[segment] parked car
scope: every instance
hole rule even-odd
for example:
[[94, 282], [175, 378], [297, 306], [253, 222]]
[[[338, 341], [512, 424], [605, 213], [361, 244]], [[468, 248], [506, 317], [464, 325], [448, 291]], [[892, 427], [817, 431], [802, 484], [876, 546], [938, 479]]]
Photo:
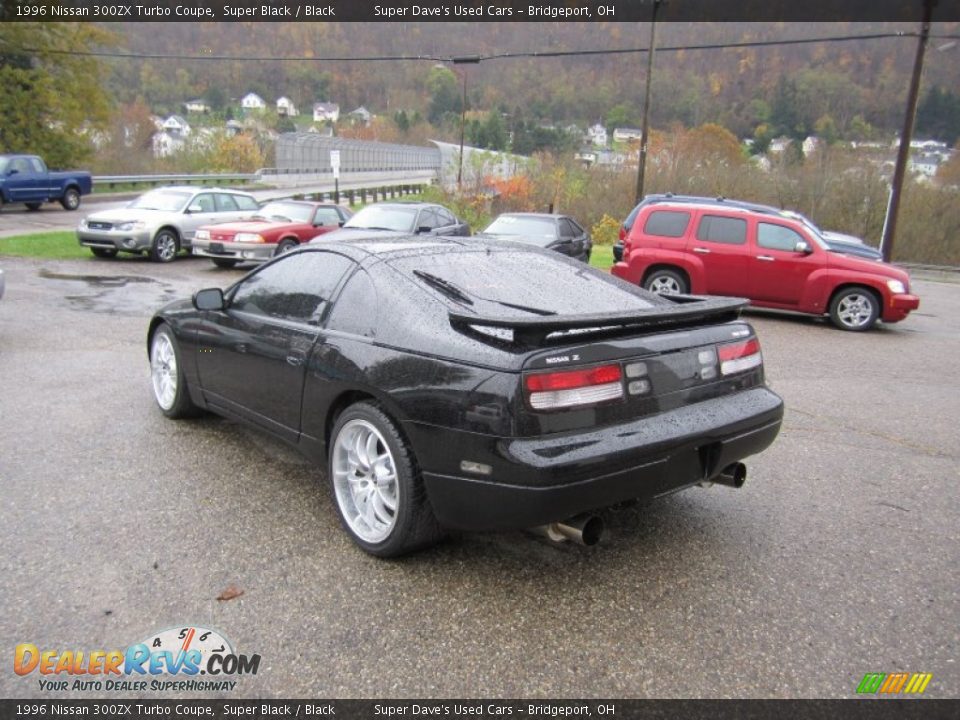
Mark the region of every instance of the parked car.
[[341, 230], [318, 236], [314, 240], [333, 241], [343, 241], [358, 237], [392, 236], [418, 234], [450, 236], [470, 236], [470, 229], [466, 222], [459, 219], [449, 210], [441, 205], [421, 202], [398, 201], [400, 202], [382, 202], [367, 206], [360, 210], [344, 224]]
[[248, 219], [259, 211], [259, 204], [253, 196], [247, 193], [225, 189], [183, 186], [162, 188], [147, 192], [125, 207], [91, 214], [80, 223], [76, 231], [80, 245], [89, 247], [95, 256], [103, 258], [115, 257], [119, 252], [146, 254], [156, 262], [172, 262], [180, 250], [189, 250], [196, 230], [211, 223], [230, 222]]
[[580, 514], [631, 498], [655, 496], [708, 481], [741, 486], [746, 475], [741, 460], [768, 447], [780, 429], [783, 401], [766, 387], [759, 342], [751, 326], [737, 317], [746, 301], [726, 298], [665, 298], [650, 293], [556, 253], [514, 243], [419, 236], [308, 244], [270, 260], [225, 290], [210, 287], [160, 310], [149, 323], [147, 342], [155, 398], [163, 414], [176, 419], [205, 409], [258, 427], [291, 443], [326, 471], [342, 524], [358, 546], [377, 556], [394, 556], [435, 542], [446, 527], [471, 530], [540, 527], [596, 539], [599, 521]]
[[337, 229], [353, 216], [352, 211], [335, 204], [288, 200], [267, 203], [248, 220], [201, 227], [196, 232], [192, 242], [192, 254], [208, 257], [219, 267], [228, 268], [244, 261], [262, 262], [310, 240], [320, 233], [327, 233]]
[[668, 193], [647, 195], [631, 212], [624, 221], [619, 230], [619, 239], [613, 248], [614, 262], [622, 261], [623, 242], [629, 233], [635, 219], [641, 208], [652, 203], [665, 202], [704, 204], [715, 204], [728, 207], [739, 207], [757, 212], [786, 216], [802, 222], [823, 239], [828, 249], [835, 252], [860, 256], [872, 260], [882, 260], [882, 253], [877, 249], [868, 245], [861, 239], [840, 233], [822, 230], [807, 217], [794, 211], [781, 210], [772, 206], [720, 197], [713, 198], [697, 196], [675, 195]]
[[592, 247], [591, 237], [575, 220], [566, 215], [531, 213], [508, 213], [499, 215], [480, 235], [490, 237], [497, 237], [530, 244], [546, 249], [552, 250], [589, 263]]
[[92, 190], [92, 175], [85, 171], [49, 171], [43, 159], [36, 155], [0, 154], [0, 206], [10, 203], [23, 203], [31, 210], [38, 210], [43, 203], [57, 201], [67, 210], [75, 210], [81, 205], [81, 196], [89, 194]]
[[756, 306], [829, 316], [836, 326], [845, 330], [862, 331], [871, 328], [877, 321], [898, 322], [919, 306], [919, 299], [911, 293], [908, 273], [889, 264], [832, 252], [820, 236], [794, 217], [741, 207], [687, 202], [654, 202], [640, 209], [624, 247], [623, 259], [611, 268], [616, 276], [658, 293], [689, 293], [747, 297]]

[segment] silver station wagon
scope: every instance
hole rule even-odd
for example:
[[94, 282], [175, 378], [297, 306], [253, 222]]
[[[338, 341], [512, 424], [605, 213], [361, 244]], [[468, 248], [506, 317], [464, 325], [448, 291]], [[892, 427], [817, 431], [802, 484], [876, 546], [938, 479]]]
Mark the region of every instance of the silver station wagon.
[[149, 191], [125, 207], [91, 214], [81, 221], [76, 231], [79, 243], [90, 248], [95, 257], [112, 258], [119, 252], [147, 254], [156, 262], [172, 262], [180, 250], [189, 250], [196, 230], [201, 226], [248, 219], [257, 213], [260, 205], [251, 194], [225, 189], [189, 187], [168, 187]]

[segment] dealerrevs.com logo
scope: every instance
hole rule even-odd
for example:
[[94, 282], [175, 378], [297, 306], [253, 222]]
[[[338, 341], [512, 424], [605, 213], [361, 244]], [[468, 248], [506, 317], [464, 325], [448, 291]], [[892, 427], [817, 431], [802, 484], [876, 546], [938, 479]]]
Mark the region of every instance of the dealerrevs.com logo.
[[913, 695], [923, 694], [933, 677], [931, 673], [916, 673], [899, 672], [895, 673], [866, 673], [855, 691], [859, 694], [871, 694], [894, 695], [900, 694]]
[[42, 649], [37, 644], [23, 643], [16, 645], [14, 656], [14, 672], [23, 677], [37, 675], [40, 691], [226, 691], [233, 690], [238, 682], [232, 677], [257, 674], [262, 656], [237, 654], [228, 640], [217, 631], [200, 627], [183, 627], [164, 630], [122, 650], [74, 650]]

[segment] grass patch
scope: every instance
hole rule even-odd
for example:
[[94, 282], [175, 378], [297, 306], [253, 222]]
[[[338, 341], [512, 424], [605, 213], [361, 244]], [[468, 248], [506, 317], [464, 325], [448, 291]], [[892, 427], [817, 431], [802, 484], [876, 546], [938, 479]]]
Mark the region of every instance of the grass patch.
[[595, 268], [607, 271], [611, 268], [614, 262], [613, 253], [613, 247], [606, 245], [594, 245], [591, 252], [590, 265]]
[[92, 257], [89, 248], [80, 246], [74, 231], [57, 231], [0, 238], [0, 255], [20, 257], [31, 257], [57, 259], [71, 259]]

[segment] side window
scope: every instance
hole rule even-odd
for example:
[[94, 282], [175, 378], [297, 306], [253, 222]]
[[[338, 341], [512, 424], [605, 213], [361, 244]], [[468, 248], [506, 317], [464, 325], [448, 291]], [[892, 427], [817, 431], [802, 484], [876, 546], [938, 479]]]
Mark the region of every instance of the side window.
[[439, 220], [434, 209], [428, 208], [421, 211], [417, 223], [417, 229], [424, 227], [435, 229], [440, 226]]
[[216, 196], [217, 206], [218, 212], [235, 212], [239, 211], [239, 207], [236, 201], [232, 195], [224, 193], [219, 193]]
[[216, 211], [215, 203], [213, 195], [210, 193], [204, 193], [196, 196], [190, 203], [190, 207], [199, 206], [201, 213], [212, 213]]
[[265, 267], [260, 271], [242, 281], [231, 298], [230, 309], [237, 311], [298, 322], [318, 322], [332, 294], [342, 278], [354, 263], [346, 257], [333, 253], [321, 251], [310, 251], [292, 254]]
[[259, 209], [259, 205], [253, 197], [244, 195], [233, 195], [232, 197], [234, 198], [240, 210], [247, 211], [254, 211]]
[[576, 225], [567, 219], [560, 219], [560, 233], [562, 237], [575, 238], [583, 233], [577, 229]]
[[696, 236], [698, 240], [702, 241], [741, 245], [746, 243], [747, 223], [745, 219], [710, 215], [704, 215], [701, 219], [698, 227]]
[[335, 208], [325, 207], [319, 207], [316, 211], [313, 224], [316, 226], [323, 226], [327, 227], [332, 226], [339, 226], [340, 218], [339, 214]]
[[690, 219], [690, 212], [659, 210], [650, 213], [645, 223], [643, 230], [645, 234], [663, 237], [676, 238], [683, 237]]
[[31, 172], [38, 173], [44, 173], [45, 169], [42, 162], [37, 158], [30, 158], [29, 160], [30, 168]]
[[342, 208], [337, 207], [337, 211], [340, 217], [340, 221], [345, 222], [351, 218], [352, 214], [347, 212]]
[[759, 247], [764, 248], [789, 252], [794, 252], [796, 243], [806, 241], [800, 234], [789, 228], [779, 225], [761, 222], [758, 224], [757, 243]]
[[436, 212], [439, 219], [440, 225], [444, 227], [454, 225], [456, 224], [456, 219], [450, 212], [443, 208], [438, 208]]
[[20, 174], [32, 172], [30, 165], [25, 158], [14, 158], [10, 164], [10, 170], [15, 170]]
[[327, 327], [330, 329], [370, 337], [374, 337], [379, 304], [375, 287], [369, 276], [364, 270], [355, 273], [348, 282], [338, 299], [331, 313]]

